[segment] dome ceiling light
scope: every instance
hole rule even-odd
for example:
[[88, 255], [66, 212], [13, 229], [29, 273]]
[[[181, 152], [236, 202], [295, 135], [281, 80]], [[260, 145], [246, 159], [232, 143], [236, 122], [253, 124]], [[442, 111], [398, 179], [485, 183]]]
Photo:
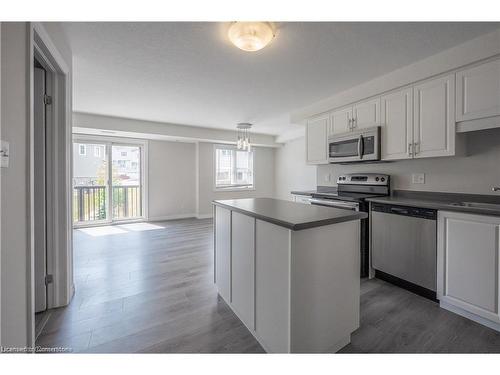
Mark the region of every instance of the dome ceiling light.
[[235, 22], [229, 27], [228, 36], [231, 42], [237, 47], [245, 51], [257, 51], [268, 45], [275, 36], [274, 30], [272, 26], [269, 22]]

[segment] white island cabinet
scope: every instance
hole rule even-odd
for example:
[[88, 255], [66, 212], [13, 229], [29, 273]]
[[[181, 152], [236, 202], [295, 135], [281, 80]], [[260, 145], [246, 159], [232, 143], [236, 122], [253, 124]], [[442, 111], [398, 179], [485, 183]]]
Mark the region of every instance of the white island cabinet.
[[232, 309], [268, 353], [318, 353], [335, 352], [349, 343], [351, 333], [359, 327], [359, 302], [360, 292], [359, 261], [360, 221], [366, 214], [352, 211], [308, 205], [266, 198], [214, 201], [215, 281], [219, 294]]

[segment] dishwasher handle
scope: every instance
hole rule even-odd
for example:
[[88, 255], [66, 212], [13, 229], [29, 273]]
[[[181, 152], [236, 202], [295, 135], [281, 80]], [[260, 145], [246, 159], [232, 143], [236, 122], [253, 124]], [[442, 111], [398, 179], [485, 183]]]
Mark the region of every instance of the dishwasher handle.
[[382, 212], [382, 213], [399, 215], [433, 220], [437, 220], [437, 210], [433, 209], [416, 207], [408, 206], [404, 206], [389, 204], [375, 203], [371, 203], [371, 211], [374, 212]]
[[405, 215], [409, 215], [410, 213], [410, 211], [406, 208], [396, 207], [392, 206], [391, 208], [390, 206], [389, 212], [391, 213]]

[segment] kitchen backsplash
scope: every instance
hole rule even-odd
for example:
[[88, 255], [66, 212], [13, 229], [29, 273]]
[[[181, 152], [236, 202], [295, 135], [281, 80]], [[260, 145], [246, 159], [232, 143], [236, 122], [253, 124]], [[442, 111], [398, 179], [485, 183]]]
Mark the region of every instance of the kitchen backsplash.
[[[472, 193], [481, 194], [494, 194], [491, 190], [492, 186], [500, 186], [500, 129], [492, 129], [460, 134], [465, 144], [465, 152], [463, 156], [430, 158], [368, 164], [358, 164], [342, 165], [334, 164], [317, 166], [317, 185], [330, 186], [336, 185], [336, 180], [339, 175], [344, 173], [371, 172], [385, 173], [391, 175], [391, 189]], [[425, 174], [425, 184], [413, 183], [412, 174], [421, 174]]]

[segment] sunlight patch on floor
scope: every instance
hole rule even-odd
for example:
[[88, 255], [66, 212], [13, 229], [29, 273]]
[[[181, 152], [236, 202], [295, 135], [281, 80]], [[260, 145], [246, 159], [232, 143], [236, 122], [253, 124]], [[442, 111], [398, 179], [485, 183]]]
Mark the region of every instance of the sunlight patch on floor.
[[88, 235], [95, 237], [110, 235], [127, 233], [127, 231], [119, 228], [118, 226], [101, 226], [97, 227], [81, 228], [77, 230]]
[[119, 225], [120, 228], [125, 229], [129, 231], [135, 231], [133, 232], [142, 231], [146, 231], [153, 230], [164, 229], [164, 227], [158, 225], [147, 223], [133, 223], [129, 224]]
[[156, 230], [160, 229], [164, 229], [164, 227], [158, 225], [147, 223], [130, 223], [130, 224], [99, 226], [94, 227], [82, 228], [76, 229], [79, 231], [88, 235], [95, 237], [128, 233], [129, 232], [136, 232]]

